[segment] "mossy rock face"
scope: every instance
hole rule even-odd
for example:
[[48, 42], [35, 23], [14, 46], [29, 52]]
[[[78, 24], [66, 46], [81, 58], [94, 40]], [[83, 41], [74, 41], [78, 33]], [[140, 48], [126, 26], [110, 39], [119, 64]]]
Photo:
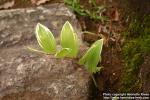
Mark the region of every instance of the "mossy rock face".
[[150, 15], [145, 15], [143, 20], [139, 20], [138, 17], [131, 21], [128, 27], [128, 28], [124, 33], [125, 43], [122, 49], [122, 52], [125, 63], [124, 71], [122, 77], [122, 86], [121, 91], [126, 92], [137, 92], [141, 91], [141, 84], [139, 80], [138, 75], [140, 69], [140, 65], [142, 64], [144, 60], [144, 56], [145, 56], [150, 53], [150, 19]]
[[128, 3], [130, 7], [129, 8], [137, 13], [138, 15], [143, 16], [143, 14], [148, 14], [149, 10], [150, 12], [150, 6], [149, 8], [150, 3], [149, 0], [126, 0]]
[[[149, 0], [118, 0], [116, 1], [120, 2], [121, 9], [122, 8], [123, 8], [125, 12], [130, 12], [131, 15], [132, 12], [135, 13], [140, 16], [143, 17], [143, 13], [144, 14], [148, 15], [150, 11], [150, 6], [149, 8], [150, 3]], [[132, 18], [136, 16], [131, 16]]]

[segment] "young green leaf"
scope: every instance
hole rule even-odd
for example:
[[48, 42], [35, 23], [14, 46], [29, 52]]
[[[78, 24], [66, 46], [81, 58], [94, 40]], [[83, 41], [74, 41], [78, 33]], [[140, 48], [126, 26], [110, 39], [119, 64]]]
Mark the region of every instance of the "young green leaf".
[[79, 42], [76, 34], [73, 29], [73, 28], [69, 22], [68, 21], [63, 25], [63, 29], [62, 27], [60, 38], [62, 39], [60, 39], [60, 43], [63, 49], [64, 48], [70, 48], [71, 50], [71, 52], [66, 56], [71, 57], [76, 57], [77, 54], [79, 49]]
[[38, 42], [40, 46], [43, 50], [44, 52], [53, 54], [54, 53], [56, 52], [56, 42], [54, 37], [51, 31], [45, 26], [39, 23], [38, 23], [36, 27], [36, 37]]
[[79, 61], [80, 64], [85, 64], [85, 66], [86, 66], [88, 71], [91, 73], [95, 73], [100, 70], [99, 69], [97, 66], [99, 62], [101, 59], [101, 54], [103, 43], [103, 39], [99, 39], [101, 40], [97, 40], [89, 49], [86, 53]]
[[55, 57], [62, 58], [68, 55], [71, 51], [71, 49], [69, 48], [62, 48], [60, 51], [55, 54]]

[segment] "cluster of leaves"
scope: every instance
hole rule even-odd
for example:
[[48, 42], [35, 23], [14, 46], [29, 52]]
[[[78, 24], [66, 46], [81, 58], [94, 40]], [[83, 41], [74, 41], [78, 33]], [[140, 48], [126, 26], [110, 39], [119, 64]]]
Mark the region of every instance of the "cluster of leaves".
[[105, 16], [102, 16], [102, 14], [105, 10], [105, 6], [99, 6], [96, 4], [96, 0], [89, 0], [89, 6], [90, 4], [92, 9], [90, 10], [86, 9], [82, 6], [80, 4], [80, 0], [64, 0], [65, 3], [77, 14], [83, 16], [87, 16], [96, 21], [100, 21], [99, 20], [103, 22], [107, 19], [106, 18]]
[[43, 51], [41, 51], [30, 48], [29, 49], [33, 51], [36, 51], [47, 54], [54, 54], [56, 58], [57, 57], [59, 58], [68, 57], [72, 57], [70, 58], [76, 57], [77, 53], [78, 53], [79, 45], [78, 39], [76, 33], [74, 32], [72, 27], [70, 23], [67, 21], [63, 26], [62, 31], [61, 29], [60, 40], [60, 44], [61, 46], [58, 50], [56, 43], [56, 41], [51, 31], [45, 26], [39, 23], [37, 24], [36, 29], [36, 37], [39, 44]]
[[[37, 50], [29, 47], [30, 50], [46, 54], [54, 54], [54, 56], [58, 58], [62, 58], [66, 57], [75, 58], [77, 56], [79, 49], [79, 43], [77, 35], [74, 31], [72, 25], [67, 21], [63, 26], [61, 31], [60, 38], [60, 44], [61, 48], [59, 49], [58, 49], [56, 44], [57, 44], [55, 39], [51, 31], [45, 26], [39, 23], [37, 24], [36, 29], [36, 37], [39, 45], [42, 49], [42, 51]], [[101, 54], [103, 43], [103, 39], [99, 39], [101, 40], [98, 40], [94, 43], [80, 60], [79, 59], [79, 64], [87, 66], [86, 67], [86, 68], [90, 74], [97, 73], [95, 72], [100, 71], [101, 67], [97, 67], [98, 64], [101, 59]]]

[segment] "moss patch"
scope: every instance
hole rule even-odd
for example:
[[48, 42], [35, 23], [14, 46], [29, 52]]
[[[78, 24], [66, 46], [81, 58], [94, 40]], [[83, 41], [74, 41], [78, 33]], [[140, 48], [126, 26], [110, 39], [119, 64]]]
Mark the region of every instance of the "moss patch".
[[141, 86], [138, 78], [138, 74], [139, 72], [140, 66], [143, 62], [144, 56], [150, 53], [150, 15], [148, 15], [144, 17], [144, 20], [135, 20], [137, 19], [132, 20], [126, 32], [124, 32], [125, 42], [125, 43], [122, 49], [124, 61], [125, 61], [125, 65], [122, 77], [122, 86], [120, 90], [120, 91], [125, 92], [136, 92], [140, 91]]

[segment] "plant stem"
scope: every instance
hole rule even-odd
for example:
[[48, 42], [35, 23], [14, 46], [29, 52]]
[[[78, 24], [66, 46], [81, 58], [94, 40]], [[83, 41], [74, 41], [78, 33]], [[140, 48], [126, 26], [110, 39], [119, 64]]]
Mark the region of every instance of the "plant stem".
[[88, 31], [83, 31], [82, 33], [90, 34], [94, 35], [97, 34], [89, 31]]
[[94, 83], [95, 86], [98, 87], [97, 83], [93, 75], [94, 74], [90, 74]]

